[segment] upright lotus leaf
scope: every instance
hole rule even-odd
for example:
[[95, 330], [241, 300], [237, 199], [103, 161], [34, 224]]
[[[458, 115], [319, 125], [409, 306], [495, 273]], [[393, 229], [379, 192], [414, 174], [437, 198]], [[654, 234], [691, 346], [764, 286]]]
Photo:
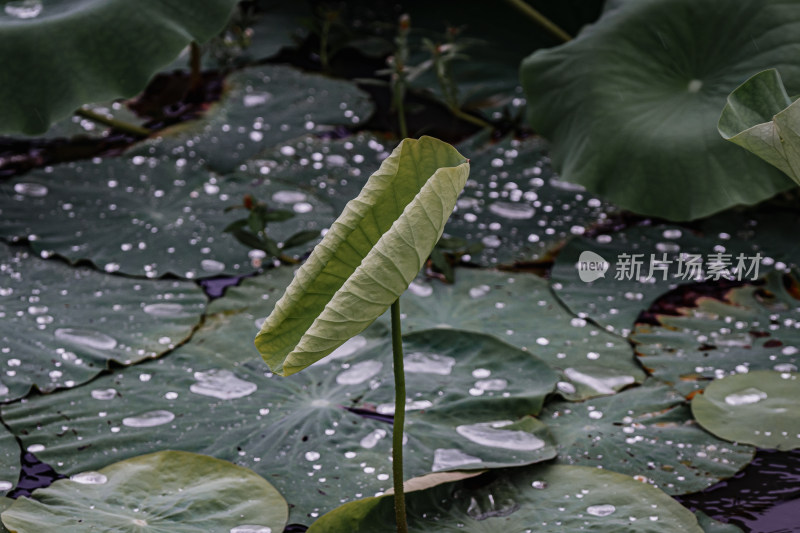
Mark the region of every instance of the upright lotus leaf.
[[795, 372], [800, 364], [800, 330], [796, 327], [800, 320], [800, 283], [795, 275], [781, 275], [773, 272], [762, 286], [748, 285], [730, 290], [720, 297], [700, 297], [695, 306], [679, 308], [677, 316], [670, 314], [656, 315], [657, 324], [639, 323], [631, 338], [641, 363], [653, 376], [671, 385], [686, 396], [690, 396], [708, 385], [712, 380], [739, 373], [745, 373], [757, 370], [773, 370], [781, 372]]
[[[29, 239], [35, 252], [57, 254], [74, 262], [88, 260], [107, 271], [154, 278], [168, 273], [187, 278], [242, 274], [256, 270], [247, 254], [251, 251], [223, 230], [232, 222], [247, 215], [244, 208], [226, 212], [226, 208], [241, 204], [246, 193], [266, 202], [270, 208], [291, 211], [295, 217], [282, 222], [269, 223], [268, 236], [281, 243], [298, 231], [321, 231], [334, 219], [331, 207], [311, 194], [284, 183], [274, 183], [266, 176], [243, 173], [229, 176], [219, 176], [211, 173], [196, 161], [155, 150], [94, 162], [82, 161], [63, 164], [18, 176], [0, 185], [0, 237], [8, 240]], [[298, 247], [287, 251], [287, 255], [305, 249]]]
[[469, 162], [448, 144], [429, 137], [423, 137], [419, 140], [405, 139], [370, 178], [357, 198], [351, 201], [301, 268], [256, 338], [256, 346], [273, 371], [282, 375], [290, 375], [325, 357], [350, 338], [364, 330], [402, 294], [417, 274], [440, 237], [469, 173]]
[[592, 399], [581, 403], [558, 401], [549, 403], [539, 416], [551, 430], [558, 448], [557, 462], [602, 468], [629, 475], [654, 486], [671, 495], [691, 493], [707, 488], [724, 479], [732, 477], [752, 460], [755, 450], [752, 446], [728, 443], [710, 435], [695, 423], [683, 397], [669, 387], [650, 379], [642, 386], [629, 389], [613, 396]]
[[0, 132], [42, 133], [51, 123], [65, 117], [83, 104], [135, 96], [158, 70], [170, 62], [191, 41], [203, 42], [215, 35], [225, 24], [235, 4], [235, 0], [205, 0], [193, 3], [169, 2], [146, 0], [131, 2], [124, 0], [12, 0], [4, 2], [4, 12], [0, 14], [0, 59], [5, 77], [0, 87]]
[[718, 127], [720, 133], [725, 139], [735, 143], [755, 154], [779, 169], [800, 184], [800, 106], [793, 104], [784, 86], [778, 71], [773, 68], [755, 75], [730, 94], [726, 105], [719, 120]]
[[[456, 531], [471, 533], [495, 533], [533, 531], [544, 533], [561, 533], [567, 531], [587, 531], [610, 532], [633, 531], [644, 533], [703, 533], [695, 517], [690, 511], [656, 488], [645, 485], [627, 476], [601, 469], [575, 466], [537, 466], [531, 468], [501, 471], [493, 476], [439, 486], [432, 489], [408, 494], [409, 531], [416, 533], [442, 533]], [[347, 504], [322, 517], [309, 528], [308, 533], [371, 533], [377, 531], [392, 531], [393, 517], [392, 497], [369, 498]]]
[[[473, 269], [457, 269], [454, 284], [420, 280], [414, 281], [400, 302], [405, 316], [402, 321], [403, 331], [412, 332], [439, 329], [454, 329], [488, 334], [537, 356], [563, 375], [558, 387], [559, 394], [571, 399], [582, 399], [595, 396], [611, 394], [633, 384], [642, 382], [646, 375], [639, 366], [627, 342], [568, 312], [552, 294], [545, 279], [531, 274], [482, 271]], [[380, 320], [388, 325], [388, 316], [384, 315]]]
[[20, 497], [0, 515], [5, 526], [17, 533], [48, 533], [54, 531], [113, 531], [121, 533], [205, 533], [211, 531], [229, 531], [234, 533], [282, 531], [288, 519], [287, 503], [278, 491], [264, 479], [248, 469], [212, 457], [179, 451], [164, 451], [119, 462], [96, 471], [85, 472], [54, 482], [50, 487], [37, 490], [31, 498]]
[[764, 370], [730, 376], [714, 381], [692, 400], [692, 412], [701, 426], [718, 437], [731, 441], [751, 444], [767, 449], [790, 450], [800, 448], [800, 374], [792, 372], [780, 372]]
[[43, 392], [76, 386], [90, 380], [114, 363], [127, 365], [160, 355], [180, 344], [192, 334], [205, 307], [206, 298], [196, 284], [171, 280], [145, 282], [106, 274], [87, 268], [72, 268], [60, 261], [39, 259], [20, 249], [0, 244], [0, 366], [3, 370], [0, 380], [0, 399], [6, 401], [24, 396], [34, 387]]
[[794, 59], [800, 51], [800, 36], [792, 29], [800, 20], [800, 12], [787, 0], [740, 0], [733, 5], [723, 0], [635, 0], [611, 10], [565, 45], [535, 52], [523, 62], [521, 71], [532, 127], [553, 142], [553, 160], [563, 179], [576, 183], [628, 210], [674, 220], [687, 220], [703, 217], [737, 204], [754, 204], [792, 186], [792, 182], [777, 170], [721, 138], [715, 127], [728, 94], [755, 72], [779, 65], [790, 92], [800, 90], [800, 67]]

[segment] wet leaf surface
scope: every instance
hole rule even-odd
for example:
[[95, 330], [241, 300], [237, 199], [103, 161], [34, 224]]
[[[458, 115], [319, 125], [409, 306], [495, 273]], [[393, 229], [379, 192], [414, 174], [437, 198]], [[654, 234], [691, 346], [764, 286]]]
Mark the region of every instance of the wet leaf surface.
[[774, 273], [767, 277], [764, 287], [748, 286], [732, 289], [722, 301], [711, 298], [702, 298], [697, 301], [697, 306], [681, 309], [681, 316], [658, 316], [659, 325], [639, 324], [631, 338], [641, 362], [653, 376], [671, 385], [687, 397], [706, 387], [711, 380], [755, 370], [774, 370], [782, 372], [797, 371], [800, 342], [797, 329], [800, 295], [793, 292], [798, 283], [795, 276]]
[[[586, 530], [594, 531], [681, 532], [703, 532], [693, 514], [656, 488], [641, 483], [627, 476], [594, 468], [571, 466], [537, 466], [528, 468], [503, 471], [478, 484], [473, 479], [440, 486], [430, 490], [412, 493], [407, 496], [409, 515], [409, 530], [415, 532], [462, 531], [488, 533], [511, 531], [527, 531], [556, 532]], [[347, 504], [326, 515], [308, 530], [312, 533], [350, 531], [357, 533], [392, 530], [394, 517], [392, 496], [370, 498]]]
[[283, 241], [299, 231], [324, 229], [333, 221], [332, 208], [313, 196], [283, 184], [275, 184], [263, 176], [244, 173], [233, 176], [218, 176], [180, 157], [175, 158], [156, 152], [153, 156], [136, 155], [94, 162], [72, 163], [35, 171], [0, 185], [0, 235], [9, 240], [28, 239], [35, 251], [45, 255], [57, 254], [72, 261], [88, 260], [106, 271], [155, 278], [169, 273], [186, 278], [198, 278], [226, 274], [248, 273], [254, 270], [247, 248], [222, 230], [242, 215], [236, 211], [226, 212], [226, 208], [240, 204], [246, 194], [265, 200], [274, 209], [288, 209], [295, 216], [286, 222], [270, 224], [268, 232], [276, 241]]
[[191, 334], [205, 308], [206, 298], [195, 284], [170, 280], [150, 282], [106, 275], [84, 267], [74, 268], [60, 261], [39, 259], [19, 248], [0, 244], [0, 268], [4, 277], [0, 283], [0, 313], [3, 317], [0, 323], [0, 398], [6, 401], [23, 397], [33, 387], [45, 392], [78, 386], [90, 380], [114, 363], [127, 365], [159, 356], [186, 340]]
[[752, 446], [734, 444], [712, 437], [694, 422], [689, 408], [682, 397], [672, 389], [650, 379], [644, 385], [630, 389], [609, 397], [592, 399], [581, 403], [561, 402], [550, 402], [540, 416], [551, 430], [558, 447], [557, 463], [599, 467], [629, 475], [673, 495], [699, 491], [735, 474], [751, 461], [755, 450]]
[[[456, 284], [449, 285], [433, 280], [418, 279], [401, 298], [402, 326], [404, 331], [409, 332], [437, 329], [451, 329], [489, 334], [539, 357], [563, 375], [558, 390], [566, 398], [575, 399], [610, 394], [629, 385], [643, 381], [645, 374], [637, 364], [627, 343], [581, 318], [571, 315], [553, 296], [546, 280], [530, 274], [482, 271], [470, 269], [456, 269]], [[389, 316], [385, 315], [380, 319], [388, 325]]]
[[693, 414], [701, 426], [718, 437], [731, 441], [750, 444], [769, 449], [788, 450], [800, 448], [800, 385], [797, 373], [768, 371], [764, 370], [729, 376], [711, 382], [702, 393], [695, 396], [691, 404]]
[[[192, 340], [167, 357], [102, 376], [87, 387], [27, 399], [4, 408], [3, 417], [26, 444], [42, 444], [36, 455], [68, 474], [97, 469], [113, 461], [156, 450], [180, 449], [205, 453], [242, 464], [263, 475], [280, 490], [292, 505], [292, 522], [310, 523], [315, 517], [344, 501], [384, 491], [390, 487], [390, 424], [354, 413], [343, 407], [358, 407], [385, 416], [391, 413], [391, 349], [386, 330], [378, 324], [342, 347], [339, 352], [304, 372], [284, 379], [269, 373], [251, 343], [261, 321], [274, 304], [273, 295], [282, 291], [289, 269], [269, 272], [271, 279], [250, 278], [211, 305], [214, 314]], [[542, 362], [521, 351], [484, 335], [438, 330], [406, 337], [409, 375], [406, 478], [433, 471], [526, 464], [554, 457], [546, 427], [528, 414], [536, 414], [558, 378]], [[435, 371], [427, 372], [423, 365], [433, 365]]]

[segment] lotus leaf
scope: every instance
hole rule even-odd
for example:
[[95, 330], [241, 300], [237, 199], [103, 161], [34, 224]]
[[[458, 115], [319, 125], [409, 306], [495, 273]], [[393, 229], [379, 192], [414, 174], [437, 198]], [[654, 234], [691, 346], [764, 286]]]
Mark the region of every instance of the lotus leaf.
[[711, 380], [734, 374], [757, 370], [796, 371], [799, 363], [800, 341], [796, 325], [800, 320], [798, 298], [798, 282], [795, 276], [774, 274], [769, 276], [765, 287], [747, 286], [730, 290], [723, 300], [708, 297], [699, 299], [696, 307], [680, 309], [680, 316], [662, 315], [657, 317], [659, 325], [639, 324], [631, 338], [642, 363], [656, 378], [668, 383], [687, 396], [706, 387]]
[[287, 221], [268, 225], [268, 234], [277, 241], [282, 241], [300, 230], [323, 230], [333, 219], [331, 208], [311, 195], [284, 184], [275, 184], [263, 176], [243, 174], [226, 177], [215, 175], [181, 157], [173, 157], [157, 152], [153, 155], [136, 155], [93, 162], [70, 163], [28, 173], [0, 185], [0, 235], [7, 239], [29, 239], [35, 251], [63, 256], [72, 261], [89, 260], [106, 271], [153, 277], [169, 273], [188, 278], [253, 272], [247, 248], [222, 231], [233, 221], [242, 217], [241, 211], [226, 212], [226, 208], [242, 203], [243, 195], [249, 194], [268, 203], [269, 207], [290, 210], [295, 216]]
[[[405, 317], [402, 322], [404, 331], [412, 332], [434, 329], [454, 329], [489, 334], [540, 357], [553, 368], [562, 372], [562, 379], [557, 390], [565, 397], [576, 399], [608, 394], [644, 380], [645, 374], [637, 364], [629, 346], [625, 341], [566, 311], [554, 297], [549, 288], [546, 280], [533, 275], [463, 269], [456, 269], [456, 284], [450, 285], [435, 281], [418, 280], [411, 284], [410, 289], [402, 297], [401, 304]], [[388, 316], [384, 315], [381, 320], [388, 325]]]
[[[408, 494], [409, 531], [432, 533], [459, 531], [474, 533], [495, 533], [533, 530], [544, 533], [560, 533], [566, 531], [631, 531], [654, 533], [698, 533], [703, 532], [693, 514], [659, 490], [624, 475], [600, 469], [576, 466], [537, 466], [531, 468], [502, 471], [477, 487], [473, 479]], [[324, 516], [309, 528], [309, 533], [322, 533], [391, 531], [394, 517], [391, 497], [365, 499], [349, 503]]]
[[286, 502], [272, 485], [248, 469], [211, 457], [179, 451], [165, 451], [117, 462], [98, 471], [83, 472], [55, 482], [50, 487], [37, 490], [32, 498], [19, 498], [1, 514], [3, 523], [15, 533], [48, 533], [54, 531], [113, 531], [123, 533], [204, 533], [210, 531], [281, 531], [286, 524], [288, 511]]
[[0, 244], [0, 266], [3, 276], [0, 286], [0, 362], [4, 370], [0, 387], [0, 398], [7, 401], [25, 396], [33, 386], [44, 392], [77, 386], [90, 380], [114, 363], [129, 364], [157, 357], [185, 341], [199, 322], [206, 300], [200, 289], [191, 283], [168, 280], [148, 282], [107, 275], [87, 268], [71, 268], [59, 261], [38, 259], [20, 248]]
[[732, 444], [713, 437], [696, 424], [682, 396], [670, 388], [651, 379], [642, 386], [630, 389], [609, 397], [597, 398], [582, 403], [556, 402], [549, 403], [540, 415], [548, 426], [558, 444], [558, 463], [599, 467], [629, 475], [673, 495], [699, 491], [734, 475], [751, 461], [755, 450], [751, 446]]
[[397, 300], [417, 274], [440, 237], [469, 173], [469, 162], [450, 145], [429, 137], [423, 137], [419, 140], [405, 139], [370, 178], [358, 196], [347, 204], [343, 212], [300, 269], [256, 338], [256, 346], [273, 371], [282, 375], [290, 375], [325, 357], [346, 341], [364, 330]]
[[204, 0], [200, 3], [165, 2], [156, 0], [129, 2], [125, 0], [12, 0], [4, 2], [4, 11], [0, 16], [0, 46], [4, 75], [0, 93], [0, 132], [44, 133], [51, 123], [66, 117], [83, 104], [133, 96], [143, 89], [154, 73], [167, 64], [191, 41], [203, 42], [215, 35], [225, 24], [236, 2], [232, 0]]
[[702, 394], [696, 395], [692, 401], [692, 412], [701, 426], [718, 437], [731, 441], [752, 444], [767, 449], [790, 450], [800, 448], [800, 384], [798, 380], [799, 373], [763, 370], [728, 376], [710, 383]]
[[723, 0], [636, 0], [605, 12], [598, 22], [584, 29], [575, 39], [559, 47], [537, 51], [523, 62], [521, 75], [528, 102], [529, 118], [534, 128], [553, 142], [553, 160], [563, 179], [581, 185], [627, 210], [673, 220], [689, 220], [709, 215], [734, 205], [756, 203], [791, 187], [793, 183], [774, 168], [720, 138], [715, 126], [728, 94], [755, 72], [778, 65], [790, 91], [800, 90], [800, 68], [794, 60], [800, 50], [800, 39], [792, 27], [800, 21], [800, 13], [790, 0], [741, 0], [733, 6]]
[[[99, 468], [111, 461], [159, 450], [176, 449], [204, 453], [242, 464], [267, 477], [292, 505], [292, 522], [307, 522], [345, 501], [389, 489], [391, 394], [391, 348], [387, 332], [379, 322], [304, 372], [284, 379], [267, 372], [250, 340], [289, 280], [290, 269], [281, 268], [247, 280], [211, 305], [212, 314], [191, 340], [166, 357], [99, 377], [90, 386], [31, 398], [4, 407], [3, 418], [26, 445], [40, 444], [37, 456], [69, 475]], [[420, 380], [409, 380], [405, 453], [407, 478], [431, 472], [526, 464], [552, 458], [555, 452], [545, 425], [528, 415], [537, 413], [558, 377], [542, 362], [520, 350], [481, 334], [450, 331], [434, 331], [408, 335], [405, 340], [409, 372]]]
[[724, 138], [752, 152], [782, 171], [800, 185], [800, 137], [797, 132], [800, 128], [800, 106], [794, 105], [788, 95], [777, 70], [771, 69], [755, 75], [731, 93], [719, 121], [718, 128]]

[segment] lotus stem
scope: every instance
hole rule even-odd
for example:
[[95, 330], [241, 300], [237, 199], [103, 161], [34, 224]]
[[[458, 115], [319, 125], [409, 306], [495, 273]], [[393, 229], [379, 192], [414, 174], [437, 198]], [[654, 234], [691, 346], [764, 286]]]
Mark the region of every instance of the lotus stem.
[[393, 368], [395, 384], [395, 409], [393, 421], [393, 429], [392, 462], [395, 512], [397, 529], [398, 533], [408, 533], [403, 478], [403, 443], [406, 396], [400, 316], [399, 298], [391, 305], [391, 320], [393, 359]]
[[460, 119], [471, 123], [483, 129], [493, 129], [492, 125], [486, 121], [480, 118], [470, 114], [463, 111], [457, 107], [450, 107], [451, 111], [453, 115]]
[[562, 41], [565, 42], [572, 40], [572, 37], [562, 29], [523, 0], [506, 0], [508, 4], [515, 8], [542, 27], [547, 31]]
[[106, 116], [84, 107], [75, 110], [75, 115], [85, 118], [92, 121], [115, 129], [122, 132], [138, 137], [147, 137], [151, 134], [150, 130], [140, 126]]
[[190, 78], [189, 91], [193, 91], [199, 88], [202, 84], [202, 73], [201, 66], [202, 52], [198, 42], [193, 41], [190, 46]]

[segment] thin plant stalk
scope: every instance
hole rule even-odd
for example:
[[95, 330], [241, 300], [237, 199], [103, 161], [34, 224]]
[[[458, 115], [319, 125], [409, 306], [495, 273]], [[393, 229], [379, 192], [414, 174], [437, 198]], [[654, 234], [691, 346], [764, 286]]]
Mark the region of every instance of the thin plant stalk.
[[506, 0], [506, 2], [512, 6], [563, 42], [567, 42], [573, 39], [572, 37], [562, 29], [538, 11], [523, 0]]
[[406, 396], [400, 314], [399, 298], [391, 306], [391, 320], [393, 359], [393, 367], [395, 386], [395, 409], [393, 421], [392, 467], [393, 475], [394, 498], [397, 533], [408, 533], [403, 478], [403, 443]]
[[202, 50], [197, 42], [193, 41], [190, 46], [190, 82], [188, 91], [193, 91], [199, 88], [202, 84]]
[[75, 115], [79, 116], [100, 124], [111, 127], [119, 131], [138, 137], [147, 137], [151, 134], [150, 130], [140, 126], [106, 116], [84, 107], [75, 110]]

